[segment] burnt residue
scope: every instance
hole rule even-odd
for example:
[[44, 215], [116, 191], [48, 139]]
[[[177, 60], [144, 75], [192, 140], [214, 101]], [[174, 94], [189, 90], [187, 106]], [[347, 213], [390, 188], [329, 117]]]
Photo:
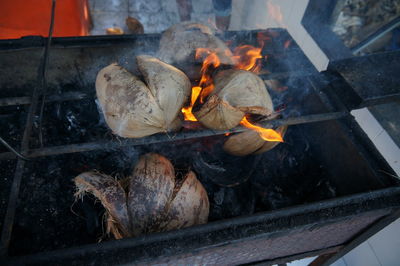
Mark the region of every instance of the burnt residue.
[[[210, 203], [210, 221], [252, 214], [261, 211], [266, 211], [327, 198], [335, 197], [335, 187], [330, 183], [334, 178], [327, 172], [319, 155], [312, 150], [314, 145], [330, 145], [326, 139], [312, 140], [302, 126], [289, 128], [284, 143], [264, 154], [256, 156], [236, 157], [222, 152], [222, 146], [226, 136], [217, 136], [159, 144], [130, 147], [120, 147], [116, 150], [86, 152], [38, 158], [27, 163], [21, 186], [10, 248], [10, 255], [22, 255], [82, 245], [108, 239], [104, 235], [104, 209], [93, 197], [87, 196], [76, 202], [74, 197], [75, 189], [72, 179], [83, 172], [95, 170], [120, 179], [129, 176], [140, 155], [150, 152], [157, 152], [168, 158], [175, 167], [178, 176], [193, 170], [207, 191]], [[49, 94], [59, 94], [71, 91], [83, 92], [93, 96], [84, 100], [46, 103], [43, 119], [43, 138], [45, 147], [108, 139], [119, 140], [105, 125], [103, 114], [99, 113], [95, 100], [95, 78], [100, 69], [117, 60], [119, 64], [133, 73], [137, 73], [134, 57], [140, 54], [154, 54], [158, 47], [158, 39], [153, 36], [143, 36], [134, 41], [126, 41], [117, 45], [104, 45], [99, 40], [99, 46], [58, 48], [51, 55], [48, 74]], [[277, 73], [283, 89], [278, 92], [269, 91], [274, 101], [275, 110], [279, 108], [283, 117], [305, 114], [310, 90], [302, 75], [310, 74], [314, 69], [294, 42], [287, 49], [283, 44], [291, 38], [283, 30], [267, 31], [263, 53], [268, 59], [263, 62], [261, 77], [266, 80], [272, 77], [268, 73]], [[24, 50], [0, 54], [0, 62], [7, 62], [7, 67], [0, 74], [0, 97], [28, 96], [36, 75], [37, 57], [41, 54], [39, 50]], [[9, 116], [8, 120], [0, 120], [2, 136], [18, 147], [25, 120], [25, 107], [10, 107], [1, 114]], [[246, 44], [258, 45], [255, 32], [241, 33], [225, 32], [221, 38], [230, 41], [230, 48]], [[10, 183], [16, 165], [3, 160], [0, 164], [4, 179], [1, 188], [1, 206], [6, 207]], [[36, 117], [32, 134], [31, 148], [37, 148], [38, 122]], [[2, 207], [0, 219], [4, 221], [4, 212]], [[168, 133], [172, 139], [175, 133]], [[194, 72], [198, 73], [198, 64]], [[297, 76], [289, 71], [297, 72]], [[328, 155], [330, 150], [324, 150]]]
[[[85, 197], [77, 202], [74, 197], [75, 189], [72, 179], [84, 171], [96, 170], [120, 179], [130, 175], [140, 155], [150, 152], [157, 152], [167, 157], [175, 166], [178, 177], [192, 169], [207, 191], [210, 203], [209, 221], [213, 221], [251, 214], [261, 211], [272, 210], [318, 200], [335, 197], [335, 189], [330, 182], [330, 178], [313, 150], [314, 144], [299, 126], [289, 127], [284, 143], [264, 154], [257, 156], [237, 157], [237, 166], [220, 164], [219, 168], [231, 173], [233, 178], [249, 175], [234, 186], [222, 186], [215, 181], [221, 176], [219, 172], [205, 171], [198, 166], [200, 152], [204, 159], [212, 163], [215, 158], [212, 154], [213, 149], [218, 155], [220, 161], [230, 160], [230, 155], [219, 152], [224, 136], [183, 141], [172, 144], [161, 144], [136, 147], [126, 147], [121, 150], [111, 151], [98, 151], [50, 157], [28, 162], [26, 172], [21, 185], [21, 191], [10, 251], [12, 255], [19, 255], [98, 242], [99, 239], [107, 240], [103, 226], [104, 211], [99, 204], [93, 205], [94, 197]], [[251, 165], [246, 171], [245, 162]], [[224, 179], [228, 179], [227, 174]]]

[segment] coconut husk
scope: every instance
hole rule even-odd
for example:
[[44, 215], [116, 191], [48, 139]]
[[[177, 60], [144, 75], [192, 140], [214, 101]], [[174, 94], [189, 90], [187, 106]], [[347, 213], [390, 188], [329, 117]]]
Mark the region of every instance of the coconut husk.
[[113, 133], [122, 137], [135, 138], [146, 136], [161, 132], [165, 132], [177, 128], [180, 123], [176, 119], [181, 119], [180, 110], [189, 97], [191, 89], [190, 81], [183, 72], [155, 58], [148, 56], [137, 56], [139, 70], [141, 71], [145, 78], [147, 85], [137, 77], [128, 72], [127, 70], [116, 64], [112, 64], [104, 68], [98, 73], [96, 81], [96, 92], [108, 126], [112, 129]]
[[201, 48], [207, 48], [216, 53], [222, 64], [226, 64], [233, 65], [232, 57], [232, 53], [222, 40], [215, 36], [213, 30], [207, 26], [199, 23], [187, 22], [183, 22], [172, 26], [163, 33], [160, 42], [158, 57], [165, 62], [172, 64], [185, 64], [188, 62], [194, 62], [196, 49]]
[[121, 186], [118, 181], [111, 177], [97, 172], [85, 172], [74, 178], [74, 181], [77, 188], [75, 195], [77, 198], [81, 197], [86, 193], [93, 194], [103, 205], [108, 215], [107, 222], [107, 232], [111, 232], [116, 238], [128, 237], [131, 236], [130, 228], [130, 224], [126, 202], [126, 195], [124, 190]]
[[[265, 141], [261, 148], [254, 152], [254, 154], [260, 154], [268, 151], [273, 149], [274, 148], [281, 143], [279, 142], [277, 142]], [[281, 126], [277, 128], [276, 131], [279, 132], [282, 137], [284, 137], [287, 131], [288, 126]]]
[[251, 72], [243, 70], [226, 70], [218, 73], [215, 78], [215, 87], [205, 104], [193, 113], [200, 123], [209, 128], [217, 130], [228, 130], [238, 125], [243, 118], [245, 114], [255, 114], [267, 117], [273, 113], [273, 106], [271, 98], [266, 90], [264, 82], [255, 74]]
[[144, 233], [157, 231], [159, 223], [165, 218], [166, 212], [166, 207], [169, 203], [172, 197], [175, 184], [175, 174], [173, 166], [167, 158], [157, 154], [151, 153], [142, 156], [136, 166], [130, 179], [130, 187], [128, 195], [128, 207], [134, 234], [137, 235]]
[[209, 211], [209, 203], [207, 193], [203, 186], [198, 180], [194, 172], [190, 171], [185, 177], [183, 182], [177, 191], [176, 195], [170, 204], [166, 220], [162, 226], [166, 230], [178, 229], [180, 228], [187, 227], [198, 224], [203, 224], [207, 222]]
[[[266, 141], [262, 139], [256, 131], [249, 130], [244, 132], [229, 136], [227, 140], [223, 145], [223, 149], [228, 153], [237, 156], [246, 156], [252, 154], [260, 154], [268, 151], [272, 149], [277, 146], [281, 142], [276, 142]], [[283, 137], [287, 130], [287, 126], [281, 126], [276, 129], [277, 133], [278, 131]]]
[[106, 224], [107, 232], [111, 234], [117, 239], [132, 236], [137, 236], [148, 233], [177, 229], [207, 222], [209, 210], [209, 203], [206, 191], [193, 172], [189, 172], [182, 180], [176, 178], [174, 168], [168, 159], [158, 154], [151, 153], [141, 156], [130, 177], [118, 181], [109, 176], [94, 172], [83, 173], [75, 178], [75, 183], [78, 189], [76, 196], [80, 196], [84, 193], [91, 193], [99, 199], [106, 210]]

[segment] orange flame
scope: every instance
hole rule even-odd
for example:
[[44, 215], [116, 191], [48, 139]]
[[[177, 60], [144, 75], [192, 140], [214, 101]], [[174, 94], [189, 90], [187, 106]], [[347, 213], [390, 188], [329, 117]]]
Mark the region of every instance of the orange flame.
[[215, 51], [210, 50], [212, 49], [204, 48], [200, 48], [196, 49], [196, 56], [195, 54], [196, 59], [206, 56], [203, 62], [201, 70], [201, 78], [199, 84], [200, 88], [201, 87], [205, 89], [201, 90], [200, 101], [202, 103], [204, 103], [205, 98], [212, 92], [214, 88], [214, 84], [212, 83], [212, 79], [210, 75], [208, 69], [212, 66], [215, 68], [219, 67], [221, 63], [219, 58]]
[[[215, 69], [221, 65], [221, 62], [215, 50], [207, 48], [197, 48], [195, 56], [196, 59], [204, 58], [201, 69], [201, 77], [198, 86], [192, 88], [191, 103], [189, 107], [185, 107], [181, 110], [186, 120], [191, 121], [198, 121], [192, 113], [192, 108], [198, 97], [199, 97], [200, 103], [204, 103], [206, 98], [209, 96], [214, 89], [214, 84], [210, 72], [211, 66]], [[234, 63], [236, 69], [242, 69], [258, 73], [261, 67], [260, 60], [257, 60], [263, 58], [261, 54], [262, 48], [257, 48], [250, 45], [243, 45], [235, 49], [232, 56], [228, 50], [223, 51], [226, 56], [231, 56], [231, 58]]]
[[183, 108], [182, 107], [182, 112], [184, 116], [184, 119], [188, 121], [198, 121], [192, 113], [192, 110], [193, 106], [197, 99], [200, 93], [201, 89], [201, 87], [195, 86], [196, 87], [192, 87], [191, 99], [191, 103], [189, 107]]
[[254, 46], [248, 45], [245, 45], [235, 48], [233, 57], [235, 64], [235, 68], [249, 71], [257, 73], [259, 73], [260, 67], [261, 69], [261, 64], [260, 64], [256, 62], [261, 62], [260, 61], [256, 59], [261, 59], [263, 58], [261, 54], [261, 52], [262, 48], [252, 47]]
[[266, 129], [252, 124], [248, 121], [246, 117], [244, 117], [240, 123], [242, 125], [259, 133], [260, 137], [264, 140], [269, 141], [279, 142], [283, 142], [283, 139], [281, 135], [276, 131], [272, 129]]

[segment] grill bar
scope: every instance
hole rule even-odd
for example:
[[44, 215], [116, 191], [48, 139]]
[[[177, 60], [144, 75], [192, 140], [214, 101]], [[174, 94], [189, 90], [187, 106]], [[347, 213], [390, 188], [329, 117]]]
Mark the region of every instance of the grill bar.
[[[54, 21], [56, 0], [52, 0], [51, 17], [49, 31], [49, 37], [47, 40], [47, 44], [43, 52], [42, 61], [39, 67], [40, 73], [38, 77], [38, 82], [33, 91], [30, 105], [23, 136], [21, 143], [21, 148], [22, 152], [29, 149], [29, 142], [31, 135], [34, 117], [38, 106], [40, 93], [42, 89], [45, 90], [47, 82], [46, 79], [46, 74], [49, 56], [49, 50], [51, 43]], [[26, 161], [21, 158], [18, 158], [16, 169], [13, 180], [6, 212], [2, 230], [2, 233], [0, 241], [0, 256], [7, 256], [14, 222], [19, 193], [22, 177], [24, 173]], [[42, 113], [44, 104], [44, 97], [43, 99], [42, 108]], [[43, 91], [43, 98], [45, 92]]]
[[[221, 135], [227, 133], [235, 133], [250, 130], [244, 127], [237, 127], [231, 130], [219, 131], [209, 130], [209, 129], [177, 133], [176, 135], [159, 134], [143, 138], [135, 139], [104, 140], [96, 142], [91, 142], [79, 144], [73, 144], [33, 149], [22, 154], [29, 158], [33, 158], [49, 156], [97, 150], [110, 150], [125, 146], [137, 146], [141, 145], [192, 139], [201, 137], [205, 137], [217, 135]], [[265, 128], [270, 128], [285, 125], [294, 125], [318, 122], [343, 118], [349, 114], [346, 112], [333, 112], [331, 113], [327, 113], [308, 115], [298, 117], [273, 120], [260, 123], [261, 126]], [[15, 154], [11, 152], [0, 153], [0, 160], [3, 160], [16, 158]]]
[[[92, 97], [90, 94], [82, 92], [66, 92], [64, 93], [47, 96], [45, 101], [46, 103], [53, 102], [69, 101], [86, 99]], [[311, 73], [306, 73], [303, 71], [293, 71], [289, 72], [282, 72], [266, 74], [262, 74], [258, 75], [265, 80], [276, 79], [283, 79], [291, 77], [303, 77]], [[0, 98], [0, 107], [12, 106], [21, 105], [26, 105], [31, 104], [31, 97], [25, 96], [20, 97], [14, 97]]]
[[[91, 96], [86, 93], [78, 92], [69, 92], [61, 94], [53, 95], [46, 97], [46, 103], [53, 102], [55, 102], [77, 100], [85, 99], [90, 97]], [[4, 98], [0, 99], [0, 107], [9, 106], [22, 105], [26, 105], [31, 104], [32, 100], [31, 101], [31, 97], [10, 97], [8, 98]]]
[[[8, 203], [4, 221], [2, 231], [0, 245], [0, 256], [4, 256], [8, 253], [8, 248], [11, 237], [12, 230], [15, 214], [19, 191], [20, 186], [23, 174], [26, 161], [20, 158], [18, 158], [16, 169], [12, 184]], [[29, 149], [29, 139], [30, 139], [34, 115], [38, 105], [39, 93], [39, 87], [35, 86], [33, 93], [32, 100], [27, 118], [24, 132], [23, 137], [21, 144], [21, 153], [23, 153]]]

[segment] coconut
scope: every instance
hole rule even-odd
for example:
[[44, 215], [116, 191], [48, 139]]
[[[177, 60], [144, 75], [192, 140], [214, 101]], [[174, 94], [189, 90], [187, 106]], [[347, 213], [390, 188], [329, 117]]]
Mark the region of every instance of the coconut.
[[263, 81], [255, 74], [251, 72], [243, 70], [226, 70], [218, 73], [215, 78], [215, 88], [207, 99], [204, 105], [199, 108], [195, 108], [194, 114], [198, 121], [208, 128], [219, 130], [227, 130], [237, 126], [246, 114], [255, 114], [267, 117], [273, 114], [273, 106], [272, 101]]
[[134, 168], [132, 175], [120, 182], [108, 176], [94, 172], [84, 173], [78, 176], [74, 180], [78, 190], [77, 196], [87, 193], [91, 193], [100, 200], [106, 210], [106, 219], [107, 230], [117, 238], [136, 236], [152, 232], [158, 232], [177, 229], [207, 222], [209, 211], [209, 201], [205, 189], [196, 177], [195, 173], [190, 171], [183, 179], [176, 178], [174, 168], [168, 159], [158, 154], [150, 153], [140, 157], [139, 161]]
[[[223, 149], [228, 153], [237, 156], [245, 156], [251, 154], [260, 154], [268, 151], [272, 149], [277, 146], [281, 142], [277, 142], [267, 141], [263, 140], [256, 131], [249, 130], [244, 132], [229, 136], [223, 145]], [[287, 126], [280, 126], [275, 130], [283, 137], [287, 130]]]
[[233, 64], [232, 59], [232, 53], [222, 40], [215, 36], [213, 30], [203, 24], [190, 22], [183, 22], [172, 26], [163, 33], [160, 42], [158, 57], [162, 60], [168, 63], [181, 65], [184, 64], [193, 63], [196, 49], [201, 48], [206, 48], [213, 52], [215, 52], [219, 58], [222, 64]]
[[74, 178], [74, 181], [77, 188], [75, 195], [76, 198], [81, 198], [85, 193], [90, 193], [100, 200], [107, 212], [107, 231], [112, 233], [117, 239], [131, 235], [131, 230], [126, 202], [126, 195], [124, 190], [117, 180], [111, 177], [97, 172], [85, 172]]
[[102, 69], [98, 74], [96, 80], [96, 91], [106, 122], [113, 132], [121, 137], [134, 138], [142, 137], [161, 132], [165, 132], [172, 131], [180, 127], [181, 120], [180, 111], [182, 107], [190, 95], [191, 87], [190, 81], [184, 73], [176, 68], [161, 61], [156, 58], [148, 56], [137, 56], [137, 63], [139, 70], [143, 75], [145, 79], [145, 83], [122, 67], [116, 64], [112, 64]]

